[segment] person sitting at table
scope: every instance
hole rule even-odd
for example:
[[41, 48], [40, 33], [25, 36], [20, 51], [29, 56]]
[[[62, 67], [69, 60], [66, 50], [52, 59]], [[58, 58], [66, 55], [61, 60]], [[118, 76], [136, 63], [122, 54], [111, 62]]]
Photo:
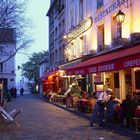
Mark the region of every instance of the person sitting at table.
[[114, 122], [115, 121], [116, 122], [117, 115], [119, 115], [116, 109], [117, 105], [121, 103], [122, 101], [120, 99], [116, 98], [112, 95], [111, 94], [110, 100], [107, 102], [106, 107], [106, 113], [107, 121], [110, 122]]
[[133, 101], [135, 101], [139, 107], [140, 105], [140, 92], [133, 92]]
[[[133, 94], [127, 94], [126, 97], [126, 99], [122, 101], [121, 105], [120, 103], [121, 109], [121, 126], [123, 126], [130, 127], [132, 119], [133, 115], [134, 117], [135, 110], [137, 106], [136, 102], [134, 100], [133, 102], [132, 95]], [[126, 120], [126, 124], [124, 124], [124, 120]]]
[[86, 100], [87, 96], [86, 91], [82, 90], [82, 98], [85, 98]]
[[66, 99], [66, 107], [68, 108], [72, 107], [72, 98], [71, 93], [68, 93]]

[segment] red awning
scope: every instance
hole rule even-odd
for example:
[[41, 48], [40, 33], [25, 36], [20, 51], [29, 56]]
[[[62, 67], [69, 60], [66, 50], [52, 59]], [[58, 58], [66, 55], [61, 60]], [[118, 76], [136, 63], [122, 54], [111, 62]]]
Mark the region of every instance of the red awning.
[[82, 62], [76, 66], [66, 70], [66, 74], [69, 75], [75, 75], [88, 74], [101, 72], [117, 70], [126, 69], [131, 67], [135, 67], [140, 66], [140, 45], [133, 47], [122, 50], [120, 50], [116, 52], [114, 52], [107, 54], [95, 57], [88, 60]]
[[55, 70], [53, 71], [47, 72], [45, 76], [46, 77], [52, 76], [57, 74], [56, 73], [60, 70]]
[[56, 70], [47, 72], [45, 75], [40, 78], [42, 81], [47, 80], [48, 77], [51, 76], [55, 76], [56, 74], [59, 70], [58, 69]]

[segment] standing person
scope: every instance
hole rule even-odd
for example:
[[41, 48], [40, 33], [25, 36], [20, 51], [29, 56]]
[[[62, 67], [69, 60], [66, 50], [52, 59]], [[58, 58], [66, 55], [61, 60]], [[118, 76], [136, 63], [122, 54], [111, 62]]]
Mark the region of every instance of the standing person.
[[100, 94], [95, 105], [95, 107], [93, 111], [92, 117], [90, 122], [90, 126], [94, 127], [94, 124], [97, 119], [98, 116], [99, 119], [99, 125], [102, 126], [103, 126], [104, 113], [105, 109], [105, 105], [108, 101], [109, 100], [111, 95], [110, 94], [112, 93], [112, 89], [108, 88]]
[[14, 98], [18, 97], [17, 96], [17, 90], [15, 86], [14, 91]]
[[11, 97], [14, 98], [14, 88], [13, 86], [10, 90]]
[[20, 95], [23, 96], [24, 90], [23, 86], [20, 90]]

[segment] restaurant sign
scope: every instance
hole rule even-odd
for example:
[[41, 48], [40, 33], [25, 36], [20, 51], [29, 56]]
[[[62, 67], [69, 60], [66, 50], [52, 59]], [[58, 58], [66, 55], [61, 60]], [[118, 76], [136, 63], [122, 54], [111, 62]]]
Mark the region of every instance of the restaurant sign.
[[94, 64], [94, 63], [84, 67], [85, 66], [77, 68], [76, 67], [72, 69], [73, 68], [66, 70], [66, 74], [69, 75], [81, 75], [88, 74], [97, 73], [110, 71], [119, 70], [126, 69], [134, 67], [140, 67], [140, 54], [135, 54], [137, 55], [129, 56], [125, 57], [110, 61], [97, 64]]
[[113, 0], [115, 1], [111, 2], [111, 5], [109, 5], [105, 8], [102, 9], [97, 15], [94, 20], [95, 23], [99, 21], [105, 17], [107, 15], [122, 5], [127, 4], [128, 6], [128, 0]]
[[91, 27], [93, 22], [91, 17], [87, 17], [89, 18], [84, 19], [74, 30], [67, 35], [68, 39], [73, 39], [77, 37], [83, 33]]

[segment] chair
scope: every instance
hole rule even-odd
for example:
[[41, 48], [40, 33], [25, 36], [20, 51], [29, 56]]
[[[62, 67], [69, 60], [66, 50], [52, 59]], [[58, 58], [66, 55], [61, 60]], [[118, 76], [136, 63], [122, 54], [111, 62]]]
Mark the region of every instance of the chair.
[[93, 110], [91, 102], [91, 100], [88, 100], [85, 105], [85, 112], [87, 113], [91, 113]]
[[8, 124], [13, 123], [19, 128], [21, 128], [21, 126], [15, 119], [17, 115], [21, 112], [23, 111], [21, 110], [16, 111], [16, 109], [14, 109], [9, 113], [5, 111], [1, 106], [0, 108], [0, 112], [1, 118], [4, 123], [4, 124]]
[[74, 96], [73, 99], [73, 107], [76, 111], [78, 108], [78, 102], [79, 98], [76, 96]]

